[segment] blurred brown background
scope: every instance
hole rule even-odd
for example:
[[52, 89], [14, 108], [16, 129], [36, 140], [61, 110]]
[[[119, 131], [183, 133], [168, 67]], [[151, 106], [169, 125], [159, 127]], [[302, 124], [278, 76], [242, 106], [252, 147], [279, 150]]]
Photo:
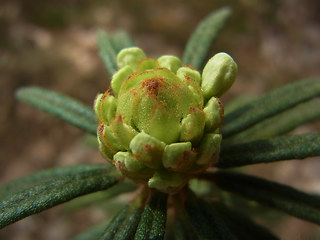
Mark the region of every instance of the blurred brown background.
[[[80, 99], [87, 104], [91, 105], [96, 94], [107, 89], [109, 81], [101, 60], [98, 55], [95, 42], [98, 28], [112, 32], [120, 28], [130, 32], [138, 46], [142, 47], [150, 57], [165, 54], [174, 54], [180, 56], [190, 34], [200, 20], [217, 7], [228, 5], [232, 7], [234, 13], [213, 48], [212, 53], [223, 51], [230, 53], [239, 65], [239, 76], [236, 83], [223, 101], [242, 94], [259, 94], [280, 85], [305, 77], [320, 76], [320, 2], [316, 0], [274, 0], [266, 1], [258, 0], [220, 1], [200, 0], [170, 1], [140, 0], [134, 1], [70, 0], [60, 1], [38, 0], [0, 0], [0, 162], [0, 183], [46, 168], [70, 164], [100, 162], [104, 161], [96, 150], [86, 147], [82, 141], [83, 132], [55, 118], [15, 100], [14, 93], [18, 87], [28, 85], [38, 85], [62, 92]], [[30, 217], [0, 231], [0, 239], [34, 240], [43, 239], [67, 239], [82, 229], [104, 218], [104, 213], [93, 207], [71, 213], [59, 206], [38, 215]], [[249, 168], [250, 172], [290, 184], [306, 191], [320, 192], [320, 164], [318, 158], [302, 162], [278, 163], [272, 166], [267, 165]], [[291, 217], [281, 221], [282, 225], [269, 223], [274, 232], [281, 235], [283, 239], [320, 239], [319, 227]], [[320, 131], [319, 122], [298, 129], [297, 132]]]

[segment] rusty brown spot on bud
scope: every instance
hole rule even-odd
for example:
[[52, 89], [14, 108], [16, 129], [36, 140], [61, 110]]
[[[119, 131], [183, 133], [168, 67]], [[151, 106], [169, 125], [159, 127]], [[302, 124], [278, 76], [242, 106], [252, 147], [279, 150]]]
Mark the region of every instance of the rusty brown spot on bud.
[[191, 106], [189, 109], [191, 113], [192, 113], [196, 112], [196, 108]]
[[185, 73], [184, 77], [187, 81], [191, 81], [192, 80], [190, 76], [186, 74]]
[[142, 88], [146, 88], [147, 91], [149, 95], [153, 95], [157, 96], [159, 91], [162, 87], [164, 82], [164, 79], [162, 78], [149, 78], [151, 79], [147, 79], [142, 82]]
[[104, 126], [104, 124], [100, 124], [98, 127], [98, 134], [99, 136], [103, 136]]
[[146, 144], [144, 147], [146, 151], [150, 151], [152, 148], [153, 147], [149, 144]]
[[184, 67], [186, 67], [190, 68], [194, 70], [196, 70], [196, 68], [191, 65], [187, 64], [183, 64]]
[[220, 109], [220, 114], [221, 120], [224, 116], [224, 108], [222, 103], [220, 99], [218, 98], [217, 98]]
[[106, 91], [105, 92], [101, 98], [102, 101], [104, 99], [111, 94], [111, 89], [110, 88]]

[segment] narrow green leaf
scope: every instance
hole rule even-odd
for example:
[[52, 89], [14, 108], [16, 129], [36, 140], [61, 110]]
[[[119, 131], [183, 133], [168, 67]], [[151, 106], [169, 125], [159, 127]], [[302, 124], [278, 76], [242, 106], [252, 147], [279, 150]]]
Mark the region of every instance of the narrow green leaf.
[[194, 227], [200, 239], [220, 239], [218, 240], [227, 239], [234, 239], [234, 238], [227, 227], [223, 221], [219, 216], [211, 207], [208, 203], [189, 192], [188, 198], [185, 204], [185, 209], [187, 213], [189, 220]]
[[[0, 226], [1, 228], [28, 216], [42, 211], [82, 195], [110, 188], [118, 182], [118, 179], [105, 167], [101, 167], [100, 165], [88, 169], [88, 166], [82, 167], [76, 166], [74, 172], [68, 166], [65, 171], [61, 168], [51, 170], [51, 174], [47, 171], [43, 173], [39, 173], [34, 176], [24, 178], [17, 180], [18, 186], [16, 192], [14, 189], [14, 185], [11, 183], [2, 187], [1, 192], [7, 194], [2, 194], [0, 200]], [[26, 183], [23, 183], [23, 179], [25, 179]], [[81, 167], [85, 170], [80, 171]]]
[[102, 234], [106, 227], [106, 226], [109, 222], [109, 220], [106, 220], [91, 227], [87, 229], [83, 232], [77, 235], [70, 240], [97, 240]]
[[242, 240], [275, 240], [280, 239], [277, 237], [267, 229], [260, 225], [256, 223], [247, 216], [242, 214], [238, 211], [234, 209], [231, 209], [221, 203], [215, 202], [217, 203], [213, 203], [214, 208], [223, 219], [226, 224], [230, 230], [236, 237], [237, 239]]
[[126, 208], [117, 215], [111, 222], [105, 230], [103, 234], [99, 239], [100, 240], [129, 240], [133, 239], [138, 225], [141, 217], [141, 214], [143, 210], [142, 208], [133, 206], [128, 206], [130, 207]]
[[248, 142], [254, 140], [261, 139], [265, 139], [282, 135], [289, 132], [293, 130], [297, 127], [306, 123], [319, 119], [320, 115], [320, 98], [318, 97], [289, 109], [278, 114], [263, 121], [240, 133], [235, 135], [228, 139], [224, 141], [224, 145], [228, 144]]
[[229, 137], [247, 129], [255, 124], [284, 111], [297, 105], [304, 102], [316, 97], [320, 96], [320, 78], [313, 78], [311, 79], [306, 79], [298, 81], [292, 84], [289, 84], [265, 94], [258, 99], [246, 105], [235, 110], [229, 114], [225, 116], [223, 122], [222, 133], [225, 139]]
[[129, 240], [133, 239], [139, 223], [141, 216], [142, 210], [144, 209], [140, 208], [135, 208], [122, 224], [118, 231], [117, 232], [114, 237], [114, 240]]
[[219, 160], [216, 166], [220, 168], [228, 168], [260, 163], [264, 163], [284, 160], [301, 159], [314, 156], [320, 156], [320, 133], [315, 133], [313, 134], [307, 134], [283, 136], [265, 140], [256, 140], [251, 142], [223, 147], [221, 151]]
[[77, 210], [91, 205], [107, 204], [109, 203], [108, 201], [120, 195], [121, 194], [134, 191], [137, 187], [137, 185], [132, 182], [127, 181], [123, 181], [118, 184], [117, 183], [117, 187], [109, 189], [105, 191], [101, 191], [86, 195], [75, 199], [69, 202], [65, 205], [65, 209], [71, 211]]
[[100, 55], [110, 76], [118, 69], [117, 64], [116, 58], [117, 56], [117, 52], [113, 44], [113, 41], [111, 37], [107, 32], [100, 30], [98, 33], [97, 42], [99, 50]]
[[308, 194], [297, 190], [291, 187], [256, 177], [238, 173], [225, 171], [218, 171], [214, 173], [207, 173], [201, 176], [202, 177], [215, 182], [218, 186], [224, 190], [234, 193], [251, 200], [254, 200], [260, 203], [277, 209], [285, 212], [293, 216], [318, 224], [320, 224], [320, 196]]
[[113, 239], [117, 231], [120, 227], [122, 223], [123, 223], [130, 212], [130, 207], [125, 207], [127, 208], [124, 208], [115, 216], [104, 230], [100, 237], [96, 239], [102, 240], [106, 240]]
[[223, 106], [224, 108], [224, 115], [228, 115], [232, 112], [243, 107], [259, 98], [258, 97], [257, 95], [244, 94], [246, 95], [240, 95], [232, 99], [230, 100], [232, 101], [227, 102], [227, 104]]
[[174, 235], [174, 239], [177, 240], [199, 240], [201, 239], [197, 232], [195, 228], [192, 224], [188, 218], [184, 219], [180, 217], [176, 217], [174, 220], [174, 230], [173, 228]]
[[166, 224], [167, 214], [167, 195], [157, 192], [153, 192], [148, 202], [143, 211], [135, 236], [134, 240], [150, 240], [148, 239], [160, 240], [164, 238]]
[[202, 66], [204, 61], [213, 42], [217, 37], [224, 24], [230, 15], [231, 11], [229, 7], [223, 7], [213, 12], [204, 19], [199, 24], [189, 39], [186, 45], [182, 59], [185, 64], [189, 64], [199, 70]]
[[117, 53], [123, 49], [126, 48], [135, 46], [135, 45], [131, 37], [126, 31], [120, 30], [116, 32], [112, 35], [112, 40], [114, 48]]
[[106, 169], [107, 164], [78, 164], [80, 165], [68, 166], [58, 167], [50, 169], [40, 171], [36, 173], [26, 176], [15, 179], [1, 186], [0, 187], [0, 198], [3, 198], [4, 195], [8, 195], [11, 192], [16, 192], [20, 190], [20, 189], [24, 189], [32, 186], [43, 180], [53, 178], [66, 176], [80, 174], [87, 171], [92, 171], [97, 170]]
[[207, 220], [203, 214], [203, 213], [199, 208], [198, 203], [197, 203], [193, 201], [187, 201], [185, 205], [186, 210], [188, 215], [188, 219], [195, 230], [199, 239], [214, 239], [214, 235], [215, 235], [212, 229]]
[[68, 122], [85, 131], [95, 135], [97, 130], [97, 124], [95, 115], [92, 108], [85, 105], [77, 100], [62, 94], [42, 88], [33, 86], [29, 86], [18, 89], [16, 93], [16, 97], [20, 100], [36, 107], [58, 117], [67, 122]]

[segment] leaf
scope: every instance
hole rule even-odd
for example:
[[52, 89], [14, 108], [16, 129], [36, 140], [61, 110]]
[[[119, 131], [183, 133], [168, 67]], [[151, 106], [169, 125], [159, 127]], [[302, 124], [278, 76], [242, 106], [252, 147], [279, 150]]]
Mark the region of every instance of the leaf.
[[289, 84], [265, 94], [258, 99], [246, 105], [235, 110], [229, 114], [225, 116], [223, 121], [222, 134], [225, 139], [247, 129], [255, 124], [275, 115], [280, 113], [301, 103], [305, 102], [313, 98], [320, 96], [320, 78], [312, 78], [298, 81], [292, 84]]
[[105, 229], [106, 226], [109, 222], [109, 220], [107, 220], [102, 222], [101, 222], [92, 227], [91, 227], [87, 229], [83, 232], [72, 238], [71, 240], [95, 240], [99, 238]]
[[232, 235], [227, 227], [223, 221], [207, 202], [195, 196], [193, 193], [189, 192], [188, 198], [185, 204], [185, 209], [187, 213], [188, 218], [197, 233], [199, 239], [234, 239]]
[[7, 195], [11, 192], [16, 192], [20, 190], [20, 189], [24, 189], [34, 185], [44, 179], [59, 177], [67, 176], [71, 174], [75, 175], [83, 172], [97, 170], [101, 169], [105, 169], [107, 165], [105, 164], [78, 164], [80, 165], [68, 166], [58, 167], [50, 169], [40, 171], [36, 173], [26, 176], [15, 179], [1, 186], [0, 187], [0, 198], [4, 197], [3, 196], [3, 195]]
[[143, 211], [135, 236], [134, 240], [147, 240], [149, 239], [160, 240], [164, 238], [165, 230], [166, 226], [167, 212], [167, 199], [168, 195], [158, 192], [154, 192], [151, 196], [148, 202]]
[[[69, 202], [65, 205], [65, 209], [69, 211], [73, 211], [76, 210], [92, 205], [96, 205], [100, 206], [103, 204], [108, 204], [111, 202], [107, 202], [110, 200], [124, 193], [131, 192], [137, 189], [137, 185], [132, 182], [127, 181], [123, 181], [118, 184], [117, 183], [117, 187], [109, 189], [105, 191], [101, 191], [86, 195], [75, 199]], [[111, 208], [114, 209], [114, 206]]]
[[260, 163], [264, 163], [284, 160], [299, 159], [303, 159], [309, 157], [316, 156], [320, 156], [320, 133], [316, 133], [312, 134], [307, 134], [283, 136], [270, 139], [262, 140], [256, 140], [251, 142], [223, 147], [222, 148], [219, 160], [216, 166], [220, 168], [228, 168]]
[[104, 230], [99, 238], [96, 239], [103, 240], [113, 239], [113, 238], [117, 231], [120, 227], [120, 225], [124, 222], [130, 211], [130, 207], [125, 207], [127, 208], [124, 208], [115, 216]]
[[114, 48], [117, 53], [121, 51], [122, 49], [135, 46], [135, 45], [129, 34], [126, 31], [120, 30], [116, 32], [112, 35], [112, 41]]
[[77, 100], [62, 94], [42, 88], [33, 86], [29, 86], [18, 89], [16, 93], [16, 97], [23, 102], [27, 103], [58, 117], [67, 122], [68, 122], [85, 131], [95, 135], [97, 130], [97, 124], [95, 115], [91, 107], [85, 105]]
[[107, 227], [102, 235], [99, 239], [100, 240], [110, 240], [108, 239], [117, 240], [129, 240], [133, 239], [134, 236], [141, 217], [141, 214], [143, 210], [141, 207], [132, 206], [132, 205], [124, 209], [118, 213]]
[[78, 166], [53, 169], [42, 172], [16, 180], [1, 187], [0, 208], [0, 226], [1, 228], [17, 221], [32, 214], [38, 213], [54, 206], [65, 202], [82, 195], [110, 188], [118, 182], [117, 177], [104, 166], [100, 165], [95, 165], [91, 166], [87, 165], [82, 165]]
[[107, 227], [102, 234], [99, 239], [102, 240], [107, 239], [120, 240], [143, 239], [163, 239], [164, 236], [166, 223], [167, 195], [157, 192], [152, 192], [151, 196], [147, 204], [144, 207], [145, 197], [145, 191], [129, 206], [116, 215]]
[[228, 18], [231, 14], [231, 11], [229, 7], [223, 7], [213, 12], [204, 19], [199, 24], [189, 39], [186, 45], [182, 59], [185, 64], [189, 64], [197, 69], [201, 69], [204, 60], [207, 56], [210, 47], [212, 43], [217, 37], [224, 24]]
[[118, 230], [113, 239], [116, 240], [126, 240], [133, 239], [134, 236], [141, 217], [142, 209], [143, 208], [136, 208], [131, 211], [131, 214], [129, 214]]
[[106, 31], [100, 30], [98, 33], [97, 42], [99, 53], [110, 76], [110, 77], [116, 72], [118, 68], [117, 63], [117, 53], [124, 48], [135, 46], [135, 45], [130, 36], [126, 31], [122, 31], [122, 30], [116, 32], [112, 35], [109, 35]]
[[99, 53], [101, 57], [110, 76], [118, 69], [117, 64], [116, 57], [117, 59], [117, 51], [114, 46], [113, 41], [111, 37], [107, 32], [100, 30], [98, 33], [97, 42]]
[[199, 177], [212, 181], [222, 189], [239, 195], [246, 198], [277, 209], [299, 218], [318, 224], [320, 224], [320, 196], [308, 194], [288, 186], [273, 182], [260, 178], [238, 173], [227, 171], [218, 171], [214, 173], [206, 173]]
[[320, 115], [320, 98], [318, 97], [293, 107], [263, 121], [240, 133], [235, 135], [228, 139], [224, 141], [224, 145], [229, 144], [247, 142], [254, 140], [261, 139], [265, 139], [281, 135], [287, 133], [291, 131], [297, 127], [306, 123], [319, 119]]
[[192, 224], [188, 218], [184, 218], [184, 219], [178, 216], [174, 219], [174, 228], [173, 226], [174, 238], [172, 239], [179, 240], [200, 240], [200, 236], [198, 236], [198, 234], [195, 228]]
[[277, 237], [267, 229], [251, 220], [250, 218], [242, 214], [238, 211], [234, 209], [231, 209], [219, 202], [213, 203], [214, 208], [223, 219], [226, 224], [231, 231], [236, 237], [237, 239], [242, 240], [275, 240], [280, 239]]
[[259, 96], [247, 94], [243, 95], [240, 95], [230, 100], [227, 104], [223, 106], [224, 108], [224, 115], [228, 115], [229, 114], [235, 110], [239, 108], [243, 107], [248, 104], [256, 100]]

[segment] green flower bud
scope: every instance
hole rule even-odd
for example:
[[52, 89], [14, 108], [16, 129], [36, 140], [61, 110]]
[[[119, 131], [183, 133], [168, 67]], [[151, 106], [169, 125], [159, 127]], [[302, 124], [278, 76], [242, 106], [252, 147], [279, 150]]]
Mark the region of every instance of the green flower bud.
[[127, 152], [118, 152], [113, 156], [115, 163], [121, 162], [120, 163], [129, 171], [142, 172], [140, 171], [146, 168], [141, 162], [140, 162], [135, 158], [133, 157], [131, 153]]
[[96, 117], [99, 123], [101, 121], [100, 110], [100, 105], [101, 105], [100, 101], [103, 95], [102, 93], [101, 93], [97, 95], [94, 101], [94, 110]]
[[[213, 133], [212, 134], [208, 134], [204, 136], [200, 145], [198, 158], [196, 162], [199, 165], [205, 165], [209, 163], [214, 163], [219, 159], [215, 158], [215, 154], [218, 154], [220, 149], [220, 145], [222, 138], [221, 134], [217, 134]], [[212, 159], [214, 159], [214, 162], [212, 162]]]
[[108, 125], [104, 125], [103, 123], [98, 125], [98, 138], [100, 143], [103, 144], [104, 147], [109, 149], [114, 155], [117, 151], [124, 150], [121, 146], [120, 142], [118, 140], [114, 134], [112, 130], [112, 127]]
[[113, 76], [111, 82], [111, 87], [116, 95], [117, 95], [120, 89], [123, 82], [133, 73], [133, 69], [129, 66], [127, 65], [117, 71]]
[[163, 158], [163, 166], [168, 169], [179, 172], [184, 172], [191, 168], [192, 164], [193, 164], [196, 157], [196, 153], [192, 150], [192, 146], [191, 142], [180, 142], [178, 143], [173, 143], [166, 146], [164, 151]]
[[133, 69], [135, 69], [138, 63], [142, 60], [146, 58], [146, 56], [144, 52], [140, 48], [134, 47], [130, 47], [132, 48], [127, 48], [119, 52], [119, 53], [117, 56], [117, 64], [119, 68], [122, 68], [126, 66], [130, 66]]
[[[187, 84], [170, 71], [166, 69], [156, 69], [145, 71], [139, 74], [133, 75], [124, 82], [119, 93], [117, 113], [123, 117], [124, 121], [129, 123], [136, 127], [139, 131], [144, 131], [148, 134], [166, 143], [170, 143], [179, 141], [182, 126], [181, 122], [189, 113], [191, 108], [198, 110], [202, 107], [203, 100], [201, 95], [194, 97], [195, 93], [191, 91]], [[195, 82], [191, 82], [192, 87], [200, 89]]]
[[190, 78], [198, 84], [200, 85], [201, 80], [201, 76], [199, 72], [188, 67], [182, 67], [177, 70], [177, 76], [182, 79], [190, 79]]
[[122, 149], [130, 150], [129, 145], [130, 147], [130, 143], [134, 137], [138, 134], [138, 132], [130, 126], [124, 123], [121, 116], [117, 116], [119, 117], [114, 118], [110, 124], [112, 132], [117, 140], [117, 141], [121, 146]]
[[154, 174], [154, 170], [151, 169], [146, 167], [142, 167], [138, 161], [128, 153], [120, 152], [113, 156], [115, 157], [114, 163], [117, 169], [125, 176], [139, 183], [145, 183], [146, 179], [150, 179]]
[[169, 193], [173, 193], [179, 190], [186, 184], [189, 179], [186, 175], [181, 173], [169, 172], [163, 170], [161, 171], [162, 170], [158, 171], [149, 179], [148, 183], [148, 187], [157, 189], [160, 191]]
[[115, 153], [115, 151], [113, 151], [104, 144], [103, 143], [102, 141], [101, 143], [100, 137], [97, 138], [99, 146], [99, 150], [102, 155], [108, 162], [113, 163], [113, 156]]
[[100, 108], [99, 118], [100, 117], [102, 121], [109, 123], [111, 120], [111, 119], [115, 117], [116, 110], [117, 104], [117, 99], [113, 96], [108, 94], [110, 93], [106, 92], [104, 95], [103, 94], [99, 100]]
[[147, 184], [151, 188], [164, 192], [171, 193], [179, 190], [196, 174], [203, 172], [217, 161], [220, 149], [221, 137], [219, 129], [223, 116], [223, 109], [222, 105], [217, 97], [226, 91], [231, 85], [234, 80], [236, 72], [236, 65], [227, 54], [218, 54], [209, 61], [204, 70], [202, 78], [198, 71], [182, 64], [179, 58], [172, 56], [163, 56], [157, 59], [147, 58], [142, 50], [138, 48], [128, 48], [123, 50], [118, 54], [117, 61], [119, 69], [112, 77], [111, 86], [114, 96], [109, 91], [96, 97], [94, 108], [99, 124], [97, 133], [100, 150], [103, 156], [116, 166], [123, 175], [137, 182]]
[[138, 64], [136, 68], [136, 72], [139, 73], [140, 73], [147, 70], [151, 70], [157, 68], [161, 67], [160, 66], [158, 62], [154, 59], [145, 59], [141, 60]]
[[207, 132], [211, 132], [218, 128], [220, 125], [222, 121], [223, 115], [223, 108], [221, 103], [218, 98], [212, 97], [207, 103], [204, 109], [203, 110], [205, 114], [205, 129]]
[[141, 162], [147, 166], [153, 169], [157, 169], [161, 167], [162, 165], [162, 157], [165, 146], [165, 143], [164, 143], [153, 137], [143, 132], [140, 133], [134, 137], [130, 143], [130, 148], [133, 155]]
[[199, 109], [194, 108], [190, 107], [190, 112], [181, 122], [181, 130], [180, 141], [190, 141], [194, 143], [197, 143], [201, 138], [202, 137], [205, 124], [205, 115], [203, 111]]
[[180, 59], [174, 56], [166, 55], [164, 55], [157, 59], [161, 67], [166, 68], [173, 72], [174, 73], [176, 73], [179, 68], [182, 67], [182, 64]]
[[231, 87], [235, 80], [237, 73], [237, 65], [229, 55], [225, 53], [218, 53], [211, 58], [205, 66], [203, 70], [201, 88], [203, 92], [205, 99], [208, 99], [214, 96], [220, 97], [222, 95]]

